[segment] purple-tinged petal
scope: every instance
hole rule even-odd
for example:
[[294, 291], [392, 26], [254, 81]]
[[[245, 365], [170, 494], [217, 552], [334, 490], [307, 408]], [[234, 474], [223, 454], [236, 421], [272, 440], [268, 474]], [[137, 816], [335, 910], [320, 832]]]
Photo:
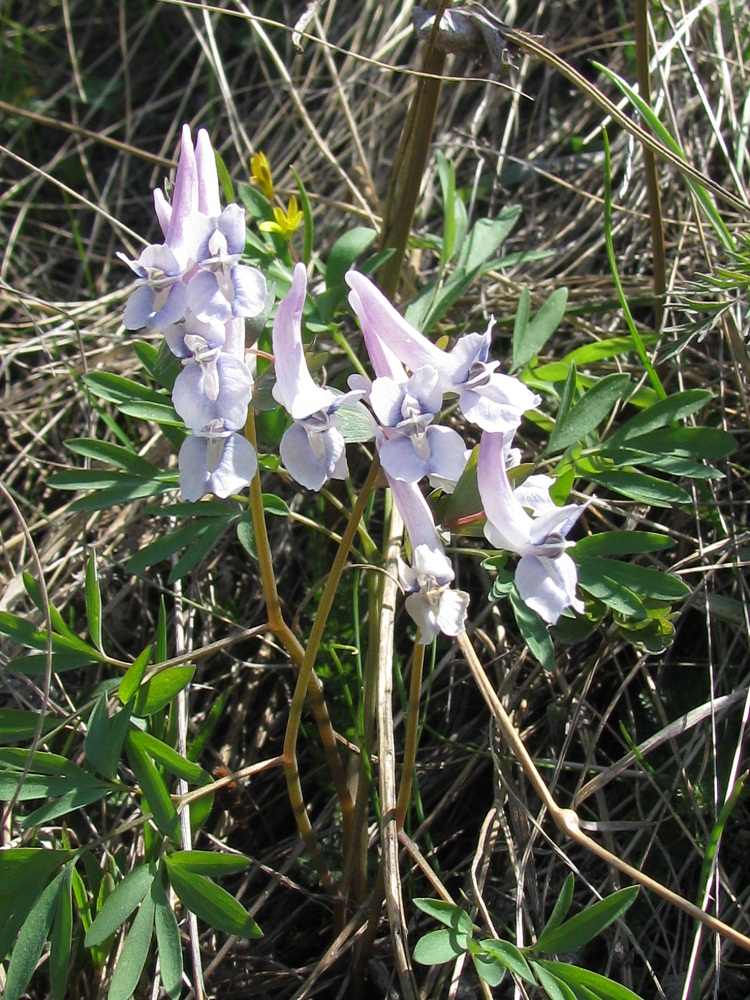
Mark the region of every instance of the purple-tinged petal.
[[172, 207], [161, 188], [154, 188], [153, 193], [154, 209], [163, 235], [166, 239], [172, 212]]
[[416, 483], [430, 472], [429, 463], [416, 452], [412, 441], [408, 436], [398, 435], [383, 441], [379, 448], [379, 455], [382, 466], [387, 475], [392, 479], [409, 483]]
[[149, 285], [142, 285], [135, 289], [128, 301], [124, 314], [124, 324], [127, 330], [135, 330], [148, 326], [162, 329], [179, 322], [185, 314], [187, 306], [187, 289], [183, 283], [179, 282], [155, 292]]
[[456, 483], [464, 470], [470, 453], [466, 448], [465, 442], [459, 433], [451, 428], [440, 426], [430, 426], [426, 432], [426, 436], [430, 452], [428, 475], [435, 475], [442, 479]]
[[197, 346], [205, 345], [209, 349], [222, 348], [226, 340], [226, 324], [202, 322], [188, 312], [183, 321], [162, 328], [162, 333], [171, 352], [180, 359], [188, 359], [194, 355]]
[[223, 353], [209, 362], [190, 361], [176, 379], [172, 394], [174, 407], [189, 429], [198, 432], [216, 422], [220, 422], [225, 430], [238, 430], [244, 426], [253, 386], [252, 376], [246, 365], [233, 356]]
[[172, 209], [165, 240], [172, 249], [181, 248], [187, 240], [191, 217], [198, 209], [198, 176], [194, 149], [189, 126], [185, 124], [182, 129], [180, 151], [172, 198]]
[[272, 391], [275, 398], [295, 420], [307, 417], [319, 410], [328, 408], [334, 402], [335, 396], [330, 390], [317, 386], [310, 375], [305, 357], [301, 331], [302, 313], [306, 294], [307, 278], [304, 264], [298, 263], [294, 270], [291, 290], [278, 306], [274, 320], [272, 338], [273, 351], [276, 362], [276, 381]]
[[[355, 271], [348, 271], [344, 278], [351, 289], [348, 299], [359, 321], [370, 361], [377, 376], [387, 376], [397, 381], [405, 381], [407, 376], [400, 358], [402, 354], [401, 348], [408, 348], [416, 338], [426, 339], [411, 327], [369, 279]], [[436, 361], [431, 357], [425, 357], [423, 351], [419, 363], [411, 364], [406, 362], [413, 370]], [[429, 344], [439, 354], [443, 354], [437, 348]]]
[[[555, 480], [551, 477], [543, 474], [530, 475], [523, 483], [515, 487], [514, 492], [522, 507], [532, 512], [532, 515], [538, 515], [548, 509], [556, 506], [552, 500], [549, 491]], [[510, 462], [506, 460], [506, 468], [511, 467]], [[509, 452], [517, 449], [510, 449]]]
[[395, 427], [402, 419], [402, 405], [404, 398], [404, 387], [407, 383], [403, 381], [396, 381], [388, 375], [374, 378], [370, 387], [369, 401], [375, 416], [383, 427]]
[[215, 153], [209, 135], [205, 129], [200, 129], [197, 134], [195, 149], [195, 154], [197, 181], [197, 207], [200, 212], [211, 217], [219, 216], [221, 212], [219, 180]]
[[225, 334], [225, 341], [223, 347], [224, 352], [233, 356], [244, 362], [246, 357], [246, 336], [245, 321], [241, 316], [228, 321], [224, 324]]
[[514, 493], [506, 473], [504, 435], [484, 432], [480, 441], [477, 469], [477, 478], [479, 491], [487, 518], [484, 532], [490, 543], [496, 547], [523, 555], [529, 549], [532, 520], [524, 510]]
[[520, 425], [524, 412], [538, 405], [540, 398], [516, 378], [492, 371], [487, 373], [483, 381], [471, 380], [472, 387], [462, 388], [458, 386], [460, 407], [465, 417], [483, 430], [493, 433], [505, 433], [513, 431]]
[[242, 435], [231, 434], [212, 437], [190, 435], [182, 444], [179, 456], [180, 484], [182, 500], [196, 502], [206, 493], [212, 493], [221, 498], [225, 498], [239, 491], [251, 482], [257, 470], [257, 459], [252, 445]]
[[319, 491], [328, 478], [325, 464], [314, 452], [309, 437], [302, 424], [295, 422], [285, 431], [280, 443], [280, 455], [285, 468], [296, 482], [308, 489]]
[[235, 265], [231, 270], [231, 279], [234, 290], [234, 298], [232, 302], [232, 311], [235, 316], [248, 317], [254, 317], [261, 314], [265, 306], [267, 295], [267, 287], [265, 279], [259, 269], [245, 265]]
[[392, 479], [388, 477], [388, 484], [391, 489], [394, 502], [403, 520], [411, 540], [413, 551], [419, 546], [424, 546], [428, 549], [442, 553], [445, 560], [443, 547], [438, 535], [433, 516], [428, 504], [417, 484]]
[[208, 322], [213, 320], [224, 322], [231, 320], [234, 316], [231, 304], [222, 291], [215, 275], [209, 271], [200, 271], [191, 277], [187, 285], [188, 295], [188, 305], [190, 309], [200, 320]]
[[577, 573], [575, 564], [569, 555], [563, 554], [554, 559], [542, 559], [532, 555], [524, 556], [519, 562], [515, 576], [516, 587], [522, 600], [548, 624], [555, 624], [566, 608], [570, 607], [579, 612], [583, 612], [585, 606], [576, 596]]

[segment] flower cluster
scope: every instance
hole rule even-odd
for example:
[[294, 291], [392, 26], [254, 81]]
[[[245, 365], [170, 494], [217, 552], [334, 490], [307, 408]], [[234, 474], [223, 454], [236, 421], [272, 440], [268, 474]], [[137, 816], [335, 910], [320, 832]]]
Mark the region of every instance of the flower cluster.
[[[339, 410], [365, 400], [375, 419], [375, 440], [380, 462], [409, 536], [412, 563], [400, 565], [399, 577], [409, 613], [418, 625], [420, 642], [429, 642], [439, 633], [456, 636], [464, 627], [469, 596], [451, 587], [455, 575], [419, 482], [426, 478], [432, 487], [451, 492], [464, 471], [470, 452], [458, 430], [438, 424], [446, 396], [454, 400], [466, 420], [481, 431], [477, 471], [478, 486], [486, 516], [485, 536], [494, 547], [519, 555], [515, 584], [522, 599], [548, 623], [555, 623], [566, 608], [583, 609], [576, 595], [577, 574], [566, 537], [585, 507], [579, 505], [555, 506], [549, 495], [550, 477], [534, 476], [514, 489], [506, 470], [521, 460], [511, 442], [525, 412], [537, 406], [540, 398], [519, 380], [499, 371], [499, 362], [489, 357], [494, 319], [484, 332], [461, 336], [451, 351], [443, 351], [408, 323], [367, 277], [353, 270], [346, 275], [350, 303], [360, 325], [375, 378], [350, 376], [348, 393], [315, 384], [307, 365], [302, 337], [302, 319], [307, 297], [307, 269], [300, 262], [294, 269], [290, 291], [277, 307], [272, 335], [276, 379], [272, 394], [292, 419], [280, 442], [280, 455], [288, 473], [305, 488], [319, 490], [328, 479], [345, 479], [348, 469]], [[165, 242], [147, 246], [136, 261], [122, 257], [138, 278], [124, 314], [127, 329], [158, 328], [184, 366], [173, 386], [173, 404], [190, 432], [178, 456], [182, 498], [196, 501], [209, 492], [225, 498], [250, 483], [257, 469], [257, 456], [242, 432], [252, 394], [253, 378], [245, 360], [245, 320], [266, 315], [267, 286], [261, 272], [240, 262], [245, 244], [245, 214], [239, 204], [221, 208], [215, 156], [206, 132], [199, 130], [195, 146], [185, 125], [171, 203], [158, 189], [153, 196]], [[266, 186], [272, 185], [266, 161], [253, 167]]]
[[235, 203], [222, 209], [215, 155], [206, 130], [199, 130], [194, 147], [188, 125], [183, 126], [181, 147], [171, 203], [158, 188], [154, 193], [155, 210], [164, 238], [163, 243], [147, 245], [136, 261], [119, 254], [136, 275], [136, 288], [126, 305], [124, 322], [127, 329], [156, 328], [162, 332], [170, 349], [184, 364], [173, 387], [173, 404], [190, 432], [179, 454], [180, 483], [183, 499], [199, 500], [207, 491], [224, 498], [250, 484], [258, 465], [253, 447], [242, 434], [252, 393], [253, 376], [245, 361], [245, 320], [263, 314], [267, 296], [266, 280], [258, 269], [240, 263], [246, 240], [244, 208]]
[[[586, 507], [578, 505], [556, 506], [549, 496], [550, 477], [533, 476], [514, 490], [506, 471], [520, 459], [511, 442], [525, 412], [537, 406], [540, 398], [515, 378], [498, 372], [499, 362], [488, 360], [493, 320], [483, 334], [470, 333], [460, 338], [451, 352], [442, 351], [409, 324], [365, 276], [351, 271], [346, 278], [351, 290], [349, 300], [359, 320], [376, 377], [365, 389], [380, 424], [377, 441], [382, 464], [412, 541], [413, 563], [405, 578], [405, 589], [422, 594], [424, 608], [417, 613], [412, 593], [410, 612], [429, 639], [439, 631], [452, 635], [461, 629], [466, 606], [452, 595], [443, 607], [445, 588], [453, 577], [426, 504], [401, 484], [413, 484], [426, 475], [432, 485], [452, 490], [469, 457], [459, 433], [433, 424], [443, 404], [443, 393], [456, 396], [463, 416], [481, 430], [478, 464], [478, 485], [486, 516], [485, 535], [494, 547], [520, 555], [515, 580], [520, 597], [547, 623], [554, 624], [567, 607], [584, 610], [576, 595], [577, 572], [565, 537]], [[354, 376], [349, 384], [366, 382]]]

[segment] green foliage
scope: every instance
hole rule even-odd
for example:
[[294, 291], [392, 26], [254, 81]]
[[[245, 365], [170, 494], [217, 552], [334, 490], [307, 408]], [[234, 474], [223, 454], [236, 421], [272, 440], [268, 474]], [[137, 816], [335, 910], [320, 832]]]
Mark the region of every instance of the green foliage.
[[434, 965], [453, 961], [465, 952], [471, 956], [478, 976], [491, 987], [498, 986], [507, 973], [517, 981], [542, 988], [551, 1000], [640, 1000], [633, 992], [611, 980], [573, 965], [539, 957], [547, 952], [566, 953], [580, 949], [623, 915], [635, 900], [639, 889], [635, 886], [618, 891], [566, 920], [573, 896], [573, 876], [568, 874], [550, 918], [535, 944], [521, 949], [510, 941], [493, 938], [475, 939], [476, 930], [467, 914], [461, 907], [438, 900], [414, 899], [415, 906], [443, 925], [441, 929], [428, 932], [419, 939], [413, 950], [413, 960], [421, 964]]

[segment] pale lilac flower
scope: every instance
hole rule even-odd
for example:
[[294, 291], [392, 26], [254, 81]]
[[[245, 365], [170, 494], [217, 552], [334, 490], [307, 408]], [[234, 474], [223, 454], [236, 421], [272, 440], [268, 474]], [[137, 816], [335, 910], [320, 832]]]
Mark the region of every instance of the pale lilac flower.
[[197, 215], [216, 216], [220, 215], [219, 183], [215, 157], [208, 133], [203, 129], [199, 130], [194, 148], [189, 125], [184, 124], [181, 133], [181, 144], [171, 203], [160, 189], [154, 189], [154, 206], [166, 242], [178, 255], [193, 256], [189, 251], [194, 244], [193, 234]]
[[[369, 279], [355, 271], [348, 271], [346, 280], [352, 290], [348, 298], [362, 328], [366, 346], [376, 374], [388, 374], [398, 379], [391, 371], [398, 361], [414, 372], [425, 365], [438, 373], [443, 391], [458, 394], [461, 410], [467, 418], [484, 430], [503, 432], [514, 430], [520, 423], [524, 412], [538, 405], [540, 398], [516, 378], [496, 372], [499, 362], [488, 360], [493, 319], [484, 334], [474, 333], [461, 337], [451, 352], [444, 352], [407, 322]], [[390, 370], [378, 371], [378, 367]]]
[[[558, 507], [551, 503], [544, 483], [538, 482], [524, 492], [514, 491], [507, 476], [505, 455], [508, 441], [502, 435], [485, 432], [481, 437], [477, 470], [478, 486], [487, 519], [484, 533], [494, 547], [521, 555], [514, 578], [520, 598], [548, 624], [554, 624], [567, 607], [583, 613], [584, 603], [576, 597], [577, 571], [574, 561], [565, 551], [575, 543], [566, 541], [566, 536], [587, 506], [574, 504]], [[533, 514], [528, 513], [524, 506], [529, 506]]]
[[199, 433], [206, 427], [220, 423], [223, 430], [230, 431], [238, 430], [244, 426], [253, 386], [252, 374], [245, 363], [217, 348], [212, 348], [195, 336], [193, 357], [183, 363], [185, 367], [175, 381], [172, 394], [175, 409], [189, 429]]
[[162, 333], [170, 350], [176, 357], [184, 360], [189, 359], [204, 345], [210, 348], [223, 348], [227, 338], [227, 324], [216, 322], [202, 322], [188, 312], [183, 320], [162, 329]]
[[211, 493], [223, 499], [240, 491], [251, 482], [257, 470], [257, 458], [251, 443], [240, 434], [225, 431], [220, 427], [206, 427], [202, 433], [189, 435], [180, 448], [179, 463], [181, 498], [186, 501], [197, 502], [205, 493]]
[[136, 261], [130, 260], [121, 251], [117, 254], [137, 276], [136, 288], [129, 298], [124, 315], [125, 329], [136, 330], [149, 325], [160, 330], [183, 319], [187, 305], [187, 286], [182, 282], [184, 267], [167, 244], [151, 244], [146, 247]]
[[516, 378], [497, 371], [499, 361], [488, 361], [494, 317], [483, 334], [471, 333], [460, 338], [449, 355], [454, 366], [450, 376], [450, 385], [445, 386], [446, 391], [458, 392], [459, 405], [464, 416], [483, 430], [495, 433], [504, 433], [515, 430], [519, 425], [525, 411], [537, 407], [541, 398]]
[[370, 405], [382, 428], [378, 449], [383, 469], [393, 478], [409, 482], [417, 482], [425, 476], [433, 476], [443, 481], [456, 483], [467, 462], [467, 449], [461, 436], [451, 428], [433, 425], [433, 421], [442, 404], [442, 392], [437, 372], [426, 366], [421, 368], [405, 381], [396, 381], [386, 376], [376, 378], [371, 385], [369, 396]]
[[262, 313], [266, 302], [267, 290], [265, 279], [257, 268], [240, 264], [221, 264], [210, 270], [201, 269], [189, 279], [187, 290], [187, 304], [196, 316], [203, 321], [215, 319], [225, 322], [238, 317], [254, 317]]
[[469, 597], [465, 592], [451, 589], [455, 574], [442, 546], [429, 506], [417, 485], [388, 478], [393, 499], [408, 532], [412, 550], [411, 566], [399, 560], [399, 584], [406, 593], [405, 608], [419, 628], [419, 643], [428, 644], [440, 633], [453, 637], [464, 630]]
[[281, 457], [288, 472], [297, 482], [309, 489], [319, 490], [327, 479], [344, 479], [348, 474], [344, 439], [338, 424], [336, 412], [341, 406], [363, 394], [359, 391], [340, 394], [315, 384], [307, 366], [301, 332], [302, 314], [306, 293], [307, 280], [305, 265], [299, 262], [294, 269], [291, 291], [278, 305], [273, 327], [272, 340], [276, 372], [276, 382], [272, 390], [274, 398], [284, 407], [293, 419], [293, 424], [285, 431], [280, 444]]

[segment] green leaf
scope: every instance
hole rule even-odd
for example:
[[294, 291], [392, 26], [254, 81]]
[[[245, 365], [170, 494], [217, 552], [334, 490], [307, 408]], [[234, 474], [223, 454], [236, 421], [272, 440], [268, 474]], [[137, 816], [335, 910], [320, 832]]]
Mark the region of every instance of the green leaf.
[[552, 932], [562, 923], [570, 908], [572, 902], [574, 890], [574, 876], [570, 872], [566, 877], [557, 899], [555, 902], [552, 913], [544, 928], [542, 933]]
[[562, 321], [567, 303], [568, 292], [566, 287], [554, 291], [541, 307], [530, 322], [520, 329], [517, 315], [513, 339], [511, 372], [524, 368], [542, 349]]
[[737, 441], [732, 435], [718, 428], [704, 427], [677, 426], [661, 428], [628, 438], [628, 447], [660, 456], [666, 455], [691, 458], [708, 461], [726, 457], [734, 451], [737, 446]]
[[101, 800], [114, 792], [112, 786], [108, 784], [101, 783], [97, 785], [73, 789], [48, 802], [21, 820], [20, 825], [23, 830], [46, 823], [70, 812]]
[[[208, 534], [213, 544], [223, 531], [229, 521], [237, 516], [237, 512], [225, 505], [223, 517], [219, 518], [214, 514], [205, 519], [197, 516], [187, 523], [169, 532], [165, 532], [158, 538], [141, 549], [126, 562], [126, 569], [130, 574], [170, 558], [183, 548], [191, 547], [200, 542], [204, 535]], [[199, 508], [196, 514], [200, 515], [200, 505], [195, 505]]]
[[251, 863], [250, 859], [241, 855], [196, 850], [184, 851], [180, 850], [170, 854], [169, 859], [171, 868], [176, 867], [180, 869], [209, 877], [216, 877], [245, 870]]
[[548, 965], [554, 965], [557, 963], [544, 963], [540, 962], [531, 962], [534, 972], [550, 1000], [577, 1000], [576, 996], [569, 987], [545, 967]]
[[669, 508], [676, 504], [687, 504], [691, 502], [690, 496], [685, 490], [673, 483], [639, 472], [623, 470], [613, 470], [602, 472], [592, 472], [587, 475], [592, 481], [600, 484], [615, 492], [641, 503], [659, 507]]
[[103, 652], [102, 641], [102, 613], [101, 594], [99, 585], [95, 550], [92, 550], [89, 555], [86, 572], [85, 589], [85, 599], [87, 619], [89, 634], [96, 648]]
[[115, 466], [139, 478], [144, 479], [152, 478], [161, 471], [158, 467], [137, 455], [132, 449], [95, 439], [80, 438], [65, 441], [63, 445], [75, 454]]
[[107, 1000], [130, 1000], [135, 991], [142, 974], [150, 949], [154, 928], [155, 904], [149, 893], [144, 898], [128, 932], [111, 979]]
[[171, 585], [191, 571], [216, 545], [219, 539], [226, 529], [226, 524], [214, 519], [201, 527], [200, 535], [190, 547], [175, 563], [168, 577], [168, 583]]
[[333, 243], [327, 259], [325, 277], [327, 289], [331, 290], [345, 285], [345, 274], [353, 265], [356, 259], [372, 245], [377, 235], [376, 230], [368, 227], [354, 227], [346, 232]]
[[302, 181], [294, 167], [290, 166], [300, 197], [300, 206], [303, 214], [304, 226], [303, 248], [301, 258], [306, 265], [309, 265], [312, 258], [314, 243], [314, 226], [312, 209], [309, 197], [306, 189]]
[[151, 812], [155, 823], [161, 833], [173, 840], [178, 840], [180, 829], [179, 818], [168, 790], [160, 774], [148, 755], [138, 744], [134, 738], [136, 731], [131, 731], [126, 742], [128, 760]]
[[528, 607], [520, 597], [515, 589], [509, 592], [510, 601], [519, 630], [531, 654], [547, 672], [554, 668], [554, 644], [546, 624], [532, 609]]
[[140, 717], [146, 717], [154, 714], [167, 706], [177, 694], [187, 686], [191, 681], [195, 671], [194, 666], [179, 666], [160, 671], [139, 688], [133, 709], [133, 715]]
[[526, 959], [519, 949], [512, 942], [495, 939], [486, 939], [480, 942], [481, 947], [489, 954], [494, 957], [504, 965], [517, 977], [532, 985], [536, 985], [536, 980]]
[[181, 756], [176, 750], [147, 732], [134, 729], [129, 736], [129, 744], [134, 744], [150, 756], [159, 764], [172, 774], [194, 784], [203, 784], [211, 780], [209, 775], [203, 768]]
[[103, 942], [116, 931], [139, 905], [150, 890], [155, 874], [154, 865], [141, 865], [124, 877], [106, 899], [85, 936], [84, 945], [89, 948]]
[[473, 932], [473, 925], [468, 915], [461, 907], [445, 901], [428, 898], [414, 898], [414, 906], [452, 930], [459, 931], [466, 935], [471, 936]]
[[158, 402], [162, 402], [169, 397], [165, 393], [158, 391], [148, 385], [108, 372], [98, 371], [88, 373], [83, 376], [83, 382], [98, 398], [118, 404], [137, 399]]
[[254, 529], [250, 518], [243, 518], [238, 523], [236, 527], [236, 531], [239, 542], [245, 550], [253, 559], [257, 560], [257, 554]]
[[46, 598], [36, 580], [29, 573], [23, 572], [22, 577], [24, 586], [29, 596], [39, 611], [45, 614], [47, 608], [49, 610], [50, 618], [53, 631], [75, 641], [79, 641], [77, 637], [68, 626], [57, 609], [50, 603], [48, 594]]
[[[641, 598], [670, 602], [684, 600], [690, 593], [690, 588], [677, 577], [652, 568], [605, 558], [586, 556], [578, 565], [585, 575], [588, 583], [597, 576], [615, 581], [630, 590]], [[577, 546], [570, 551], [574, 559], [578, 562]]]
[[592, 995], [599, 1000], [642, 1000], [636, 994], [624, 986], [596, 973], [565, 963], [541, 960], [537, 963], [533, 963], [538, 970], [538, 966], [542, 966], [545, 971], [552, 973], [556, 980], [572, 990], [570, 994], [577, 1000], [575, 992], [577, 987], [582, 987], [588, 991], [577, 996], [588, 996]]
[[481, 268], [493, 258], [520, 218], [522, 210], [520, 205], [505, 206], [496, 219], [478, 219], [461, 245], [456, 267], [469, 274]]
[[506, 967], [495, 958], [482, 952], [474, 953], [472, 950], [472, 957], [478, 976], [491, 987], [497, 987], [502, 981], [507, 971]]
[[147, 646], [139, 655], [128, 668], [121, 681], [118, 690], [118, 697], [123, 704], [127, 704], [136, 694], [140, 686], [147, 667], [151, 660], [153, 646]]
[[467, 950], [469, 937], [465, 934], [456, 932], [447, 928], [442, 928], [428, 933], [421, 938], [417, 942], [413, 950], [413, 960], [423, 965], [434, 965], [453, 961]]
[[249, 938], [262, 936], [262, 931], [240, 903], [226, 891], [205, 877], [187, 870], [179, 864], [173, 865], [168, 855], [166, 861], [171, 884], [184, 906], [214, 929], [222, 930], [227, 933]]
[[349, 443], [362, 443], [372, 440], [375, 435], [376, 424], [371, 412], [359, 401], [344, 404], [336, 411], [336, 415], [340, 430], [345, 441]]
[[131, 713], [129, 707], [117, 712], [110, 719], [109, 712], [109, 695], [105, 691], [98, 700], [89, 718], [85, 742], [86, 759], [98, 773], [111, 780], [116, 776], [123, 744], [129, 728]]
[[60, 872], [40, 894], [29, 912], [18, 936], [7, 970], [4, 996], [5, 1000], [18, 1000], [26, 990], [40, 957], [57, 908], [59, 894], [63, 886], [63, 872]]
[[581, 443], [610, 413], [613, 408], [626, 394], [630, 382], [629, 375], [614, 373], [600, 378], [568, 411], [558, 418], [544, 453], [562, 452], [571, 445]]
[[58, 897], [50, 939], [49, 970], [50, 983], [55, 1000], [66, 1000], [69, 962], [72, 943], [72, 882], [74, 863], [70, 863], [62, 872], [62, 882]]
[[182, 979], [183, 969], [182, 946], [178, 924], [163, 887], [160, 879], [156, 878], [151, 887], [151, 895], [155, 906], [154, 921], [159, 959], [160, 976], [163, 988], [170, 1000], [178, 1000], [182, 992]]
[[[101, 658], [98, 654], [94, 657], [81, 652], [69, 651], [60, 651], [52, 653], [51, 662], [51, 669], [53, 674], [95, 666], [101, 662]], [[19, 672], [27, 676], [42, 676], [46, 673], [48, 660], [45, 653], [34, 653], [13, 658], [6, 665], [8, 670]]]
[[[528, 285], [524, 285], [521, 289], [514, 322], [514, 328], [512, 338], [512, 349], [515, 355], [517, 344], [521, 344], [527, 329], [530, 316], [530, 294]], [[511, 370], [516, 366], [514, 361]]]
[[567, 920], [551, 931], [547, 927], [533, 947], [534, 951], [563, 953], [574, 951], [582, 947], [623, 914], [632, 905], [638, 893], [638, 886], [631, 886], [616, 892]]
[[698, 411], [714, 396], [710, 390], [693, 389], [674, 394], [653, 404], [632, 418], [608, 439], [608, 445], [623, 444], [633, 438], [683, 419]]
[[638, 595], [624, 585], [616, 578], [603, 572], [601, 567], [594, 565], [595, 561], [583, 558], [578, 564], [578, 583], [580, 588], [586, 591], [615, 611], [627, 617], [645, 621], [649, 615]]
[[674, 546], [675, 542], [668, 536], [652, 532], [637, 531], [613, 530], [585, 537], [576, 542], [575, 548], [578, 556], [620, 556], [665, 550]]
[[[20, 645], [29, 648], [46, 651], [48, 646], [46, 629], [39, 629], [26, 619], [8, 612], [0, 612], [0, 633]], [[53, 632], [51, 638], [52, 652], [60, 650], [77, 652], [91, 657], [100, 662], [106, 659], [99, 651], [74, 635]]]
[[[0, 708], [0, 744], [15, 743], [31, 739], [35, 734], [39, 721], [39, 713], [28, 710]], [[60, 721], [54, 718], [45, 717], [40, 732], [44, 734], [60, 726]]]

